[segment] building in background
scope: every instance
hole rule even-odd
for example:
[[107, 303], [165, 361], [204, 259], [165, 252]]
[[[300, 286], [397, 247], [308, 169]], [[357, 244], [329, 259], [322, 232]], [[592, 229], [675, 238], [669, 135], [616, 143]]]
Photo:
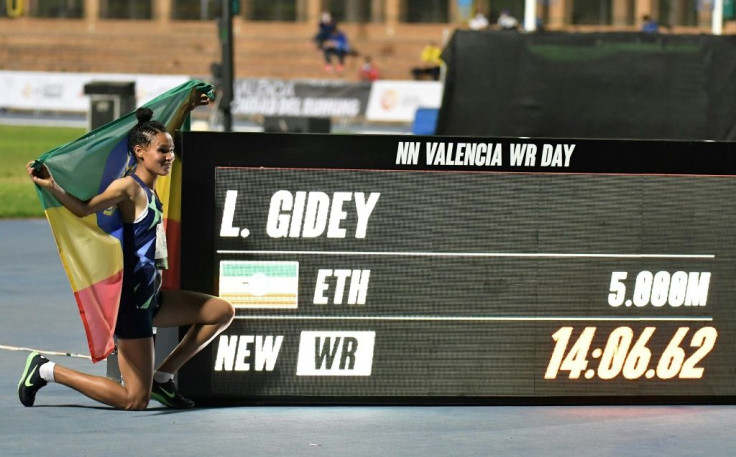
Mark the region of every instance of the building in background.
[[[235, 78], [330, 79], [357, 81], [364, 56], [369, 56], [381, 70], [381, 80], [408, 80], [421, 50], [428, 41], [435, 41], [443, 47], [456, 29], [467, 29], [469, 17], [479, 11], [488, 18], [493, 31], [500, 11], [507, 10], [522, 23], [525, 1], [521, 0], [6, 0], [0, 2], [0, 69], [8, 71], [32, 71], [78, 73], [120, 73], [186, 75], [204, 78], [217, 77], [213, 69], [222, 56], [218, 21], [225, 1], [232, 1], [236, 12], [233, 23]], [[652, 16], [659, 24], [661, 33], [694, 34], [711, 34], [714, 0], [536, 0], [537, 23], [550, 31], [593, 32], [639, 32], [643, 15]], [[321, 14], [328, 10], [349, 38], [355, 54], [347, 59], [343, 74], [326, 74], [323, 69], [323, 57], [313, 42]], [[736, 33], [733, 10], [736, 0], [724, 0], [724, 34]]]
[[[384, 23], [390, 26], [401, 23], [434, 23], [459, 24], [467, 19], [467, 0], [234, 0], [238, 5], [238, 17], [246, 21], [265, 21], [317, 23], [320, 13], [328, 9], [341, 22]], [[576, 26], [636, 27], [645, 13], [655, 18], [666, 27], [706, 27], [710, 25], [714, 0], [537, 0], [538, 19], [549, 29], [563, 29]], [[140, 19], [161, 21], [178, 20], [211, 20], [220, 14], [222, 0], [9, 0], [0, 4], [0, 15], [23, 15], [42, 18], [85, 18], [89, 21], [100, 19]], [[493, 21], [502, 10], [508, 10], [517, 18], [524, 17], [524, 0], [474, 0], [472, 8], [483, 13]], [[724, 0], [724, 19], [733, 21], [735, 12], [734, 0]]]

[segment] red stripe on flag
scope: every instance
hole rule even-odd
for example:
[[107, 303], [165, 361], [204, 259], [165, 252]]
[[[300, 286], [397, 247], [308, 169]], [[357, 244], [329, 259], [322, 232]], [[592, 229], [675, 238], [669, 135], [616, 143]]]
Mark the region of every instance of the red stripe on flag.
[[162, 286], [163, 290], [180, 290], [180, 256], [181, 224], [178, 220], [166, 219], [166, 236], [168, 252], [168, 269], [163, 271]]
[[117, 318], [123, 274], [122, 270], [112, 276], [75, 293], [75, 298], [77, 302], [80, 314], [85, 330], [92, 359], [95, 363], [105, 359], [114, 349], [113, 336]]

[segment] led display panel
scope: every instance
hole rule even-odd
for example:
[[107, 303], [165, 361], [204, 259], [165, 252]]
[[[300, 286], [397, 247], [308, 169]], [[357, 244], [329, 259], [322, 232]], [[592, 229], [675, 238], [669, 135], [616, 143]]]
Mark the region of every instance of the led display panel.
[[176, 140], [184, 160], [182, 222], [182, 287], [216, 294], [232, 302], [238, 312], [232, 325], [182, 371], [181, 390], [205, 401], [433, 402], [514, 400], [607, 401], [614, 399], [729, 399], [734, 395], [736, 264], [736, 164], [729, 143], [643, 141], [222, 133], [184, 132]]

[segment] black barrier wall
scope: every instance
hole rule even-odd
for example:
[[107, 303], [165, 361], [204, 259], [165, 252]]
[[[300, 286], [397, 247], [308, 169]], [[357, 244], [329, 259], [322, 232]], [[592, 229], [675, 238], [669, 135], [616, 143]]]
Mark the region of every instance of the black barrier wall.
[[733, 362], [736, 357], [736, 246], [732, 240], [736, 217], [736, 156], [730, 143], [617, 141], [276, 134], [234, 134], [187, 132], [178, 134], [177, 147], [183, 154], [182, 287], [219, 294], [237, 306], [234, 324], [180, 372], [180, 389], [187, 395], [206, 402], [391, 402], [524, 401], [664, 401], [733, 398], [735, 390]]
[[448, 66], [444, 98], [438, 122], [437, 134], [450, 135], [516, 136], [571, 138], [603, 138], [725, 140], [736, 140], [736, 63], [736, 36], [696, 36], [632, 33], [545, 33], [533, 34], [457, 31], [442, 55]]

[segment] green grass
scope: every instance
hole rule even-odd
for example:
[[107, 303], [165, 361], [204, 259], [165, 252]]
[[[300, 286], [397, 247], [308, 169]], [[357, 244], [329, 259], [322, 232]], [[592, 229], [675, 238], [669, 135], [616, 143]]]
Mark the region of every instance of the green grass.
[[20, 218], [43, 217], [43, 211], [34, 186], [26, 174], [25, 167], [28, 162], [37, 158], [44, 153], [58, 146], [73, 140], [85, 134], [86, 130], [82, 128], [11, 126], [0, 126], [0, 218]]

